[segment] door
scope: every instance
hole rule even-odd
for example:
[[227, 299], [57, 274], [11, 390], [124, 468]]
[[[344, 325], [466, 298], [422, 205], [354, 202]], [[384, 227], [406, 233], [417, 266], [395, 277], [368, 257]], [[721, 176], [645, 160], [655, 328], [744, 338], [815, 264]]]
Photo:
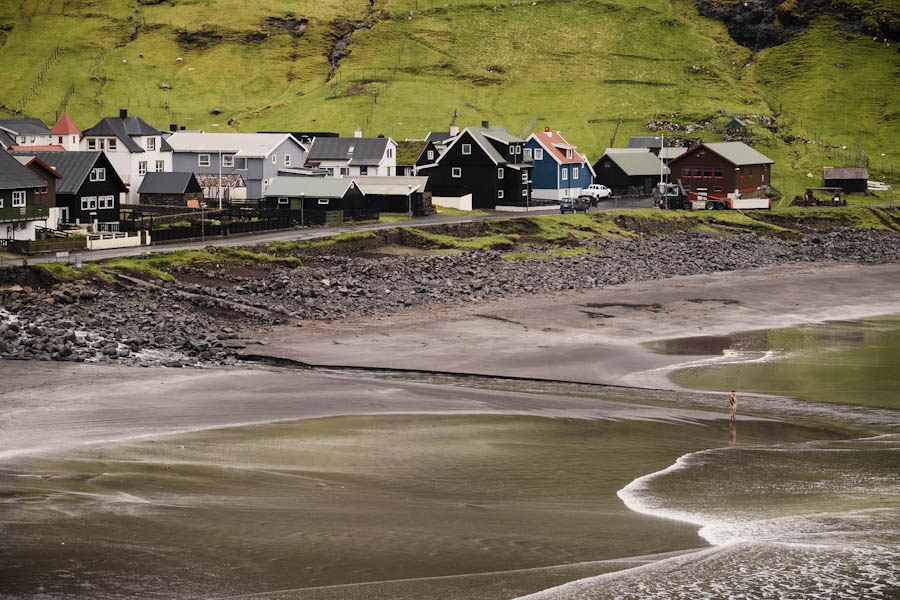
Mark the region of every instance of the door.
[[60, 222], [63, 223], [69, 223], [69, 207], [60, 207]]

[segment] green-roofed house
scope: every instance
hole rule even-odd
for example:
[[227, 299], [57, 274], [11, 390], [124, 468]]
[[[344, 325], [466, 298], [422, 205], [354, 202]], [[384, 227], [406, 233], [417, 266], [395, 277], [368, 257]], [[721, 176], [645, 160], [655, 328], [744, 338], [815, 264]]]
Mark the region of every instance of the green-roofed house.
[[291, 216], [296, 222], [307, 225], [338, 224], [346, 220], [374, 218], [364, 207], [365, 195], [351, 178], [321, 177], [302, 177], [280, 176], [272, 179], [265, 193], [265, 197], [260, 203], [260, 208], [279, 211]]
[[425, 140], [408, 140], [397, 142], [396, 157], [396, 176], [415, 176], [417, 163], [422, 153], [428, 144]]
[[744, 196], [756, 192], [766, 192], [771, 184], [771, 166], [774, 161], [742, 142], [700, 143], [683, 154], [669, 161], [671, 172], [671, 181], [681, 181], [686, 191], [724, 195], [738, 191]]
[[594, 164], [595, 182], [609, 187], [616, 194], [634, 193], [649, 194], [663, 175], [668, 175], [669, 170], [663, 163], [661, 159], [648, 148], [607, 148], [603, 156]]

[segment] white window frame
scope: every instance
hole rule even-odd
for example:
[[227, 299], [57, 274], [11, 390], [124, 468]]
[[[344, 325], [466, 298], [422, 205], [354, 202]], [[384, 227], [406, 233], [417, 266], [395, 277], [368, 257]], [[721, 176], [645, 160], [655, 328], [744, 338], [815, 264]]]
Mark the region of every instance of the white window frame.
[[503, 179], [504, 177], [505, 169], [501, 167], [499, 168], [498, 169], [498, 179]]
[[0, 199], [0, 209], [4, 208], [4, 200], [1, 196]]
[[278, 197], [277, 201], [278, 205], [284, 205], [289, 204], [289, 198], [285, 197]]
[[527, 189], [523, 189], [522, 191], [522, 195], [523, 197], [527, 197]]
[[156, 172], [164, 172], [165, 168], [165, 164], [164, 160], [156, 160], [155, 163], [155, 168]]
[[349, 167], [340, 167], [339, 174], [342, 176], [349, 176], [349, 171], [350, 171]]
[[427, 158], [427, 160], [433, 160], [434, 158], [434, 151], [432, 150], [428, 150], [426, 154]]
[[573, 166], [572, 169], [572, 180], [576, 180], [578, 179], [580, 174], [579, 169], [579, 167]]
[[114, 208], [115, 202], [115, 196], [111, 195], [104, 196], [98, 196], [98, 209], [110, 209]]
[[523, 160], [532, 160], [532, 148], [527, 148], [526, 146], [523, 151]]
[[285, 167], [290, 167], [291, 165], [291, 155], [286, 153], [283, 158], [283, 163]]
[[198, 154], [198, 167], [208, 167], [211, 165], [211, 161], [210, 154]]
[[88, 151], [97, 151], [97, 138], [88, 138], [87, 141], [87, 147]]
[[470, 144], [462, 144], [461, 147], [461, 154], [464, 155], [471, 155], [471, 151], [472, 145]]
[[107, 141], [107, 150], [112, 152], [117, 151], [117, 138], [109, 138]]
[[528, 176], [527, 172], [523, 172], [522, 175], [522, 182], [523, 184], [527, 184], [528, 180]]
[[503, 199], [504, 197], [504, 190], [498, 190], [498, 193], [497, 198], [499, 199]]
[[223, 154], [222, 157], [222, 168], [233, 168], [235, 165], [235, 156], [231, 154]]
[[566, 151], [566, 159], [572, 159], [573, 157], [573, 149], [569, 148], [567, 148]]
[[451, 177], [454, 178], [461, 178], [462, 174], [462, 168], [460, 167], [452, 167], [451, 170]]
[[150, 137], [145, 138], [145, 149], [149, 151], [156, 151], [156, 138], [152, 136], [148, 136]]
[[328, 205], [329, 203], [329, 199], [325, 198], [319, 198], [318, 200], [318, 204], [321, 205]]
[[94, 182], [100, 182], [106, 180], [106, 175], [105, 168], [97, 167], [91, 169], [89, 177], [89, 181]]
[[81, 210], [84, 211], [92, 210], [96, 210], [97, 204], [97, 196], [86, 196], [81, 198]]
[[360, 166], [359, 169], [359, 174], [362, 176], [367, 176], [368, 174], [368, 166]]
[[393, 149], [391, 148], [387, 148], [386, 155], [387, 158], [392, 158], [393, 156]]
[[17, 190], [12, 192], [12, 207], [22, 207], [26, 206], [26, 191], [22, 190]]
[[139, 161], [138, 164], [138, 176], [142, 176], [146, 175], [148, 167], [148, 165], [147, 161]]
[[535, 161], [539, 160], [543, 160], [543, 148], [535, 148], [534, 151], [534, 159]]
[[561, 172], [561, 180], [564, 181], [568, 181], [568, 173], [569, 175], [568, 167], [562, 167]]
[[515, 146], [514, 144], [514, 153], [518, 155], [521, 154], [522, 150], [522, 148], [520, 145], [516, 144]]

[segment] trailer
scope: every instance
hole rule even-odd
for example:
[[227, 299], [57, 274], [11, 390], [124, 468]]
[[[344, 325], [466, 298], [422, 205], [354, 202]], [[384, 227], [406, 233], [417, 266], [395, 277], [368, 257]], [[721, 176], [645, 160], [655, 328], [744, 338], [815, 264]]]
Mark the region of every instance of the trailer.
[[760, 209], [771, 209], [771, 201], [768, 197], [756, 198], [746, 198], [734, 194], [724, 195], [717, 195], [693, 192], [688, 195], [688, 198], [691, 208], [695, 210], [721, 210], [732, 209], [737, 210]]

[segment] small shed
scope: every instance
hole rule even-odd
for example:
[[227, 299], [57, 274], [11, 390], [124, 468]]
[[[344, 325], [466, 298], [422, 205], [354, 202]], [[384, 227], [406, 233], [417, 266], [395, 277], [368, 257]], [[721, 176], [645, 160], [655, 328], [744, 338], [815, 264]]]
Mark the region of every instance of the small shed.
[[733, 130], [745, 130], [748, 126], [746, 122], [737, 117], [733, 117], [725, 126], [726, 129]]
[[330, 224], [339, 224], [346, 220], [378, 219], [378, 211], [373, 212], [365, 207], [365, 196], [353, 180], [348, 178], [322, 177], [280, 177], [273, 178], [265, 193], [265, 197], [260, 203], [260, 208], [279, 211], [288, 214], [298, 223], [315, 225]]
[[202, 187], [193, 173], [189, 172], [151, 172], [146, 174], [138, 191], [140, 203], [145, 205], [166, 206], [177, 206], [195, 208], [199, 209], [204, 197]]
[[617, 194], [627, 193], [631, 191], [638, 191], [645, 194], [650, 194], [652, 189], [663, 176], [669, 173], [669, 168], [665, 166], [657, 156], [647, 149], [623, 149], [609, 148], [602, 158], [594, 164], [595, 182], [607, 186]]
[[366, 198], [366, 207], [380, 212], [403, 213], [411, 211], [416, 215], [426, 215], [434, 212], [431, 200], [432, 195], [428, 182], [428, 177], [422, 176], [365, 176], [353, 178]]
[[867, 192], [868, 171], [866, 167], [823, 167], [823, 187], [840, 187], [844, 193], [863, 193]]

